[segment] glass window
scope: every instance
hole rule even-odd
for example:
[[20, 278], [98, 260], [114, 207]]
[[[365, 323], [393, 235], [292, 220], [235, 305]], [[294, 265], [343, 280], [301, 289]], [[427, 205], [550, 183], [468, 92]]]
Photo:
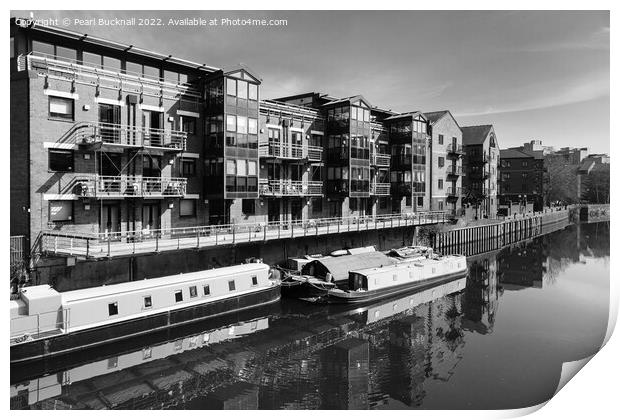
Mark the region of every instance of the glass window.
[[247, 82], [243, 81], [237, 81], [237, 96], [242, 99], [247, 99], [248, 95], [248, 86]]
[[144, 77], [152, 78], [155, 79], [159, 79], [160, 77], [160, 70], [157, 68], [145, 65], [144, 67], [143, 65], [143, 73]]
[[74, 165], [74, 150], [49, 149], [49, 171], [66, 172], [72, 172]]
[[190, 298], [194, 298], [197, 297], [197, 286], [190, 286], [189, 288]]
[[248, 163], [248, 167], [247, 174], [249, 176], [256, 176], [257, 174], [257, 163], [258, 162], [249, 160], [247, 163]]
[[150, 296], [145, 296], [144, 299], [144, 308], [148, 308], [152, 307], [152, 297]]
[[196, 132], [196, 119], [193, 117], [182, 116], [182, 131], [186, 132], [188, 134], [195, 134]]
[[247, 215], [251, 215], [255, 214], [255, 200], [251, 199], [243, 199], [242, 202], [242, 213], [246, 214]]
[[227, 81], [227, 92], [226, 90], [227, 95], [231, 96], [235, 96], [237, 95], [236, 80], [228, 78]]
[[32, 44], [32, 50], [35, 52], [48, 55], [52, 57], [54, 56], [54, 45], [52, 44], [47, 43], [38, 41], [33, 41]]
[[181, 170], [182, 176], [186, 177], [190, 177], [195, 176], [196, 170], [196, 163], [194, 159], [187, 158], [183, 158], [182, 160], [181, 158]]
[[131, 62], [126, 62], [126, 73], [131, 75], [138, 76], [142, 76], [142, 65], [140, 64], [135, 63]]
[[108, 308], [109, 316], [113, 316], [118, 314], [118, 302], [108, 303]]
[[236, 161], [234, 160], [227, 160], [226, 169], [226, 174], [229, 175], [236, 175]]
[[203, 285], [203, 295], [206, 296], [210, 295], [210, 286], [208, 285]]
[[196, 200], [190, 199], [181, 199], [179, 208], [180, 210], [180, 216], [186, 216], [184, 217], [191, 216], [195, 216], [196, 214]]
[[82, 63], [85, 65], [100, 68], [102, 67], [102, 57], [100, 54], [96, 54], [88, 52], [83, 52], [82, 55]]
[[258, 100], [258, 85], [250, 83], [248, 85], [248, 99], [253, 100]]
[[440, 134], [439, 136], [438, 134], [438, 143], [439, 145], [443, 145], [444, 143], [444, 136]]
[[164, 70], [164, 79], [169, 82], [175, 83], [179, 83], [179, 74], [180, 73], [167, 70]]
[[252, 118], [248, 118], [248, 133], [251, 134], [258, 134], [258, 123], [257, 119]]
[[370, 111], [366, 109], [364, 109], [364, 115], [363, 119], [364, 117], [364, 122], [369, 122], [370, 120]]
[[64, 222], [72, 220], [73, 210], [73, 201], [65, 201], [49, 201], [49, 220], [52, 222]]
[[103, 56], [103, 67], [107, 70], [118, 72], [121, 72], [121, 60], [115, 58]]
[[59, 59], [67, 59], [71, 60], [75, 62], [77, 61], [77, 50], [64, 47], [58, 46], [56, 48], [56, 58]]
[[61, 118], [66, 119], [73, 120], [74, 103], [73, 99], [49, 96], [49, 116], [55, 118]]
[[247, 171], [246, 160], [240, 159], [241, 160], [237, 160], [237, 175], [240, 176], [245, 176], [247, 175]]
[[177, 290], [176, 292], [175, 290], [175, 302], [179, 302], [183, 301], [183, 295], [181, 290]]
[[247, 117], [241, 116], [237, 116], [237, 133], [242, 134], [247, 134], [248, 130], [247, 121]]
[[232, 115], [227, 115], [226, 119], [227, 125], [227, 131], [236, 132], [237, 128], [236, 127], [237, 125], [236, 120], [236, 116]]
[[257, 276], [252, 276], [252, 285], [258, 285], [258, 281]]
[[229, 291], [235, 291], [236, 287], [235, 289], [235, 282], [236, 281], [232, 280], [228, 282], [229, 287]]

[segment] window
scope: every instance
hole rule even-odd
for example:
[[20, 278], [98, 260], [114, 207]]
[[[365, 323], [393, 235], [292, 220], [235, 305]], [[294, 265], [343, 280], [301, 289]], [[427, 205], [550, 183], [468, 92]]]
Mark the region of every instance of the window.
[[247, 163], [247, 175], [250, 176], [256, 176], [257, 174], [257, 162], [255, 161], [248, 160]]
[[254, 286], [258, 285], [258, 281], [257, 276], [252, 276], [252, 285]]
[[235, 160], [228, 159], [226, 162], [226, 174], [229, 175], [236, 175], [237, 172], [236, 165], [237, 167], [236, 162]]
[[439, 200], [438, 203], [438, 208], [439, 210], [443, 210], [444, 208], [444, 202], [441, 200]]
[[188, 134], [196, 134], [196, 119], [193, 117], [189, 117], [183, 116], [182, 119], [182, 131], [186, 132]]
[[243, 99], [247, 99], [248, 94], [247, 96], [248, 91], [247, 86], [247, 82], [243, 81], [237, 81], [237, 94], [238, 98]]
[[146, 360], [151, 358], [152, 356], [152, 348], [150, 347], [143, 349], [143, 360]]
[[438, 134], [438, 143], [439, 145], [443, 145], [444, 143], [444, 136], [440, 134], [439, 136]]
[[52, 44], [47, 43], [33, 40], [32, 43], [32, 51], [44, 54], [51, 56], [54, 56], [55, 52], [54, 51], [54, 45]]
[[108, 308], [109, 316], [113, 316], [118, 314], [118, 302], [108, 303]]
[[407, 206], [411, 206], [412, 204], [412, 197], [410, 196], [406, 196], [405, 205]]
[[228, 282], [229, 290], [230, 291], [235, 291], [235, 282], [236, 281], [232, 280]]
[[242, 212], [247, 215], [251, 215], [255, 214], [255, 200], [253, 199], [243, 199], [242, 202]]
[[196, 163], [194, 159], [185, 158], [181, 158], [181, 168], [182, 176], [186, 177], [190, 177], [195, 176], [196, 172]]
[[144, 299], [144, 308], [151, 308], [152, 306], [152, 297], [150, 296], [144, 296], [143, 301]]
[[197, 286], [190, 286], [189, 288], [190, 298], [194, 298], [197, 297]]
[[248, 128], [247, 117], [241, 116], [237, 116], [237, 133], [242, 134], [247, 134], [248, 132]]
[[248, 99], [256, 101], [258, 100], [258, 86], [250, 83], [249, 85], [248, 83]]
[[237, 94], [236, 81], [233, 79], [227, 79], [227, 95], [232, 96], [236, 96]]
[[438, 157], [438, 167], [444, 167], [445, 162], [445, 158], [443, 157]]
[[179, 208], [180, 210], [180, 216], [183, 217], [191, 217], [196, 216], [196, 200], [190, 199], [181, 199]]
[[72, 99], [59, 97], [49, 96], [49, 117], [54, 118], [58, 118], [70, 120], [74, 120], [74, 100]]
[[226, 120], [226, 126], [227, 131], [233, 132], [237, 132], [236, 116], [232, 115], [227, 115]]
[[248, 118], [248, 133], [251, 134], [258, 134], [258, 123], [256, 119], [252, 118]]
[[182, 292], [181, 290], [177, 290], [176, 292], [175, 290], [175, 302], [179, 302], [183, 301], [183, 297]]
[[417, 205], [422, 208], [424, 201], [423, 197], [418, 197], [417, 201]]
[[208, 285], [203, 285], [203, 295], [206, 296], [210, 295], [210, 286]]
[[438, 179], [438, 189], [441, 189], [439, 190], [443, 189], [443, 179]]
[[322, 207], [323, 202], [321, 197], [313, 197], [311, 200], [312, 211], [315, 213], [321, 213], [323, 210], [323, 205]]
[[238, 159], [236, 165], [237, 171], [236, 175], [239, 176], [246, 176], [247, 174], [247, 167], [246, 160], [244, 159]]
[[73, 150], [49, 149], [49, 170], [59, 172], [73, 172], [74, 164], [74, 154]]
[[49, 201], [49, 222], [66, 222], [72, 220], [73, 212], [73, 201]]

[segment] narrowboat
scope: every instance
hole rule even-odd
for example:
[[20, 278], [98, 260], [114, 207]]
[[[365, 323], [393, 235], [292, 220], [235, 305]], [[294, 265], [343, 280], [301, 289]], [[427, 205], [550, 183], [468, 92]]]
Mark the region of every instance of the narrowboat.
[[216, 318], [275, 302], [280, 299], [280, 282], [273, 279], [269, 266], [262, 263], [251, 263], [196, 272], [64, 292], [60, 293], [47, 284], [23, 288], [20, 292], [18, 299], [10, 301], [10, 345], [11, 363], [30, 361], [94, 347], [166, 329], [173, 326], [184, 325], [200, 320]]
[[466, 257], [461, 255], [452, 255], [444, 256], [435, 255], [431, 257], [384, 266], [351, 270], [348, 278], [348, 282], [345, 286], [331, 289], [318, 301], [332, 303], [363, 303], [397, 295], [414, 290], [447, 281], [454, 278], [466, 276], [467, 272]]

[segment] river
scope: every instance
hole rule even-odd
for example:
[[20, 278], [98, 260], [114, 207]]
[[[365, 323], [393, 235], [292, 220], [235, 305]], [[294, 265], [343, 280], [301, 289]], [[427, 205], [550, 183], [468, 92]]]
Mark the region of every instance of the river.
[[493, 409], [519, 408], [538, 404], [550, 398], [557, 387], [563, 362], [584, 358], [598, 351], [606, 332], [609, 305], [609, 222], [571, 225], [554, 232], [495, 251], [468, 258], [468, 278], [457, 279], [425, 291], [361, 307], [321, 306], [285, 300], [232, 325], [197, 325], [170, 333], [166, 338], [152, 337], [103, 351], [93, 351], [58, 362], [11, 370], [11, 409], [127, 408], [228, 409]]

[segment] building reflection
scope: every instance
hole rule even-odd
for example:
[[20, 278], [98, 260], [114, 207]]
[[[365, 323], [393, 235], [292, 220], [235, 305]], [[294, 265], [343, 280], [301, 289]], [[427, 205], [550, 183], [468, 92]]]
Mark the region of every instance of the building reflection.
[[503, 292], [503, 287], [499, 285], [498, 258], [498, 250], [490, 253], [484, 254], [474, 257], [468, 259], [468, 263], [469, 271], [467, 279], [467, 286], [463, 298], [463, 308], [464, 316], [462, 320], [462, 326], [464, 330], [484, 334], [492, 332], [496, 314], [498, 310], [499, 299]]

